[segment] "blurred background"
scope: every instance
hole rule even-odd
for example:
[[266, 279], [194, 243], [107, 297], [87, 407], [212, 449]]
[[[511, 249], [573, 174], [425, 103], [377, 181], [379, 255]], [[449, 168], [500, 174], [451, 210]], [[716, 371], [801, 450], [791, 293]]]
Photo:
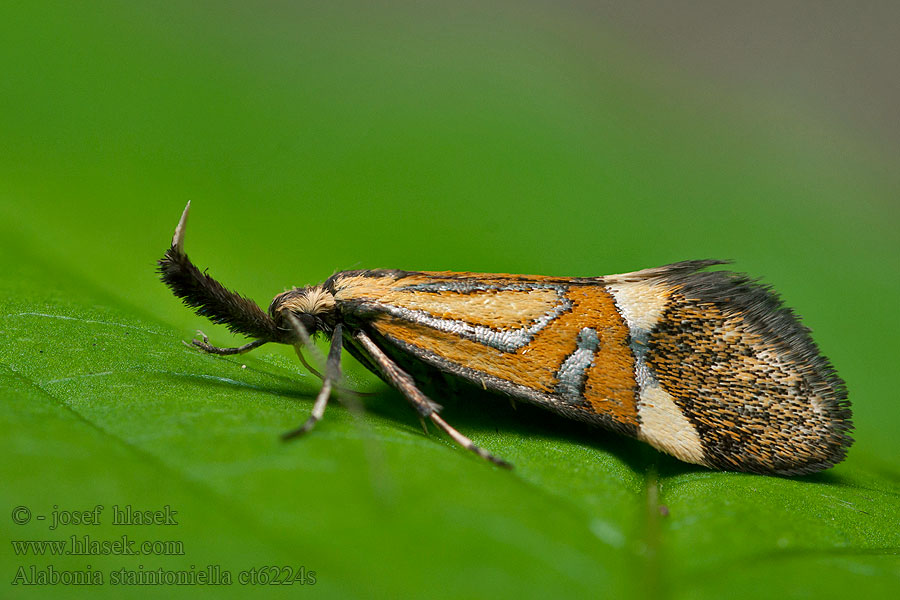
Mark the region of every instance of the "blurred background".
[[[655, 574], [648, 585], [653, 594], [698, 597], [737, 585], [727, 578], [697, 589], [691, 577], [744, 558], [734, 548], [753, 537], [762, 557], [809, 533], [787, 514], [790, 534], [750, 529], [727, 544], [718, 536], [735, 522], [709, 518], [697, 496], [680, 497], [688, 521], [669, 520], [659, 531], [642, 519], [647, 458], [637, 446], [615, 441], [589, 449], [601, 468], [584, 472], [571, 453], [596, 434], [554, 423], [549, 442], [541, 437], [540, 416], [492, 407], [486, 419], [471, 404], [447, 402], [461, 417], [456, 424], [521, 466], [515, 482], [497, 484], [496, 473], [419, 434], [401, 399], [347, 361], [355, 385], [380, 392], [367, 418], [388, 450], [366, 450], [315, 475], [317, 461], [345, 453], [327, 431], [284, 452], [275, 472], [267, 472], [272, 434], [308, 413], [316, 382], [289, 383], [298, 371], [287, 348], [261, 349], [244, 374], [178, 347], [200, 326], [221, 346], [243, 343], [188, 312], [160, 285], [153, 272], [187, 200], [193, 203], [186, 248], [198, 265], [263, 305], [286, 287], [320, 282], [337, 270], [374, 267], [595, 276], [699, 258], [724, 258], [775, 287], [800, 314], [848, 384], [857, 426], [851, 458], [834, 472], [896, 495], [898, 475], [896, 364], [900, 293], [900, 114], [900, 7], [894, 2], [544, 2], [461, 2], [13, 2], [0, 9], [0, 302], [3, 308], [5, 392], [22, 400], [11, 409], [20, 428], [9, 452], [31, 457], [5, 473], [21, 486], [7, 501], [57, 502], [46, 485], [45, 424], [35, 406], [88, 423], [78, 477], [56, 479], [59, 493], [129, 501], [154, 477], [172, 481], [182, 506], [226, 505], [195, 521], [193, 560], [209, 563], [214, 549], [236, 562], [258, 543], [266, 560], [293, 555], [298, 539], [332, 593], [413, 593], [436, 581], [447, 582], [438, 595], [539, 595], [541, 591], [641, 590], [629, 551]], [[229, 404], [243, 389], [220, 381], [219, 398], [192, 411], [178, 406], [179, 397], [208, 397], [210, 380], [186, 379], [170, 390], [173, 371], [228, 378], [261, 395], [259, 405]], [[547, 520], [556, 493], [570, 498], [585, 521], [547, 522], [541, 535], [516, 537], [523, 524]], [[821, 544], [900, 546], [878, 522]], [[230, 524], [273, 496], [281, 496], [220, 547], [206, 518]], [[98, 431], [116, 438], [126, 469], [90, 484], [109, 450]], [[374, 481], [390, 481], [389, 517], [364, 505]], [[366, 438], [344, 410], [335, 406], [333, 437]], [[379, 554], [397, 567], [392, 573], [343, 554], [349, 546]], [[123, 347], [102, 322], [154, 335]], [[223, 458], [201, 439], [211, 429], [242, 461]], [[897, 582], [897, 561], [872, 566], [880, 586]], [[246, 448], [236, 426], [259, 417]], [[768, 479], [723, 475], [754, 490]], [[775, 480], [789, 499], [806, 484]], [[365, 464], [372, 452], [385, 452], [374, 475]], [[488, 490], [498, 504], [484, 508], [477, 489]], [[158, 468], [135, 483], [122, 473]], [[577, 538], [584, 531], [594, 542], [567, 542], [553, 533]], [[124, 372], [112, 387], [106, 378], [83, 375]], [[705, 518], [712, 524], [700, 535], [689, 526]], [[596, 484], [608, 467], [622, 478]], [[312, 477], [319, 491], [299, 503]], [[224, 411], [209, 422], [193, 423], [211, 410]], [[151, 429], [166, 414], [171, 432]], [[74, 430], [60, 421], [60, 444]], [[720, 487], [706, 495], [714, 513]], [[541, 443], [566, 447], [556, 458]], [[443, 454], [415, 459], [433, 445]], [[712, 477], [701, 470], [674, 477]], [[502, 510], [519, 502], [521, 514]]]

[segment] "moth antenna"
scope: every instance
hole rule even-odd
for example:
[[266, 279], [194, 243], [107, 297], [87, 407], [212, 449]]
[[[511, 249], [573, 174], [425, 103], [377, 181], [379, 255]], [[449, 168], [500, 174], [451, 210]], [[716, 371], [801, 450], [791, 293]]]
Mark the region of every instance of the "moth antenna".
[[282, 341], [284, 334], [279, 331], [274, 321], [253, 301], [227, 289], [211, 276], [199, 270], [190, 260], [184, 250], [184, 242], [186, 223], [190, 208], [190, 202], [188, 202], [176, 227], [171, 246], [157, 264], [161, 280], [170, 288], [174, 295], [178, 297], [198, 314], [207, 318], [214, 323], [226, 325], [230, 331], [260, 340], [271, 341]]
[[176, 227], [172, 242], [172, 247], [180, 254], [184, 254], [184, 235], [186, 224], [190, 209], [191, 203], [192, 202], [188, 201], [184, 210]]

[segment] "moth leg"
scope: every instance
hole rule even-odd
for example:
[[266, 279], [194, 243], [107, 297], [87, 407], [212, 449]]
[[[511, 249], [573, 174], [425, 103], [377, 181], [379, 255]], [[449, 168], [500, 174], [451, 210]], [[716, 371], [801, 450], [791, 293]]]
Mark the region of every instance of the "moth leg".
[[295, 351], [302, 365], [312, 374], [325, 382], [326, 377], [311, 365], [306, 359], [301, 350], [299, 346], [295, 345]]
[[456, 442], [463, 447], [473, 452], [482, 458], [507, 469], [511, 469], [513, 465], [501, 459], [496, 457], [487, 451], [477, 446], [467, 437], [462, 434], [443, 420], [437, 413], [432, 413], [429, 418], [440, 428], [444, 431]]
[[[302, 365], [313, 375], [324, 381], [326, 376], [321, 373], [310, 364], [302, 353], [299, 346], [295, 346], [295, 351]], [[335, 390], [342, 393], [363, 397], [367, 397], [374, 396], [374, 393], [358, 391], [344, 387], [335, 383], [334, 386]]]
[[505, 468], [509, 468], [513, 466], [476, 445], [468, 438], [444, 421], [438, 414], [441, 407], [426, 396], [417, 388], [412, 377], [404, 371], [395, 363], [362, 331], [356, 331], [353, 336], [358, 340], [382, 371], [390, 383], [400, 390], [419, 413], [420, 418], [427, 417], [450, 436], [455, 442], [464, 448], [473, 452], [482, 458]]
[[208, 338], [203, 332], [198, 330], [198, 334], [203, 340], [193, 339], [190, 344], [184, 341], [185, 345], [198, 347], [205, 352], [220, 355], [227, 355], [242, 354], [254, 349], [266, 343], [268, 340], [258, 339], [238, 347], [228, 348], [221, 348], [213, 346], [208, 343]]
[[[323, 384], [316, 399], [312, 412], [306, 421], [296, 429], [286, 432], [281, 436], [282, 440], [289, 440], [300, 436], [310, 431], [323, 416], [329, 400], [334, 382], [338, 381], [341, 375], [340, 366], [340, 361], [342, 346], [342, 326], [339, 322], [334, 329], [332, 341], [326, 361], [325, 375], [323, 379]], [[302, 324], [294, 317], [288, 313], [289, 319], [296, 329], [303, 328]], [[298, 356], [302, 356], [298, 345], [294, 345]]]

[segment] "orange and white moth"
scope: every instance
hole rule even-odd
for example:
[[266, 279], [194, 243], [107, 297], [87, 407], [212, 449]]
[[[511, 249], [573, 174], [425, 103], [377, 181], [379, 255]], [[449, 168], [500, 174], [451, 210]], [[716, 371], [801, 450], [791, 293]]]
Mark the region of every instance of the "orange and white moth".
[[158, 264], [162, 281], [195, 312], [254, 340], [238, 348], [218, 348], [196, 339], [192, 344], [215, 354], [238, 354], [271, 342], [293, 345], [305, 365], [301, 351], [316, 333], [332, 339], [322, 386], [308, 421], [285, 437], [308, 432], [322, 416], [332, 390], [340, 377], [340, 355], [342, 347], [403, 394], [423, 418], [430, 419], [462, 446], [497, 464], [509, 466], [472, 442], [438, 416], [442, 408], [420, 391], [415, 378], [435, 372], [550, 409], [561, 415], [634, 437], [682, 460], [711, 468], [795, 476], [827, 469], [843, 459], [850, 445], [851, 413], [844, 384], [795, 316], [769, 288], [734, 272], [702, 270], [723, 260], [688, 261], [632, 273], [588, 278], [569, 278], [461, 272], [414, 272], [398, 270], [363, 270], [338, 272], [319, 285], [288, 290], [274, 297], [266, 314], [256, 303], [229, 290], [191, 263], [184, 251], [184, 234], [189, 202], [175, 231], [172, 244]]

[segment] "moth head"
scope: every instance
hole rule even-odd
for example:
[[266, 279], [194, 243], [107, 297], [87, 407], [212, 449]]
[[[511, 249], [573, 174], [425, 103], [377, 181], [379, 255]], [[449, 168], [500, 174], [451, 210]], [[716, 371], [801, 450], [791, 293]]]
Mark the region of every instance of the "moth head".
[[320, 285], [301, 288], [294, 288], [277, 295], [272, 301], [269, 307], [269, 314], [285, 337], [294, 341], [298, 336], [288, 315], [293, 316], [304, 328], [309, 336], [319, 332], [331, 333], [334, 327], [336, 314], [336, 306], [334, 296]]

